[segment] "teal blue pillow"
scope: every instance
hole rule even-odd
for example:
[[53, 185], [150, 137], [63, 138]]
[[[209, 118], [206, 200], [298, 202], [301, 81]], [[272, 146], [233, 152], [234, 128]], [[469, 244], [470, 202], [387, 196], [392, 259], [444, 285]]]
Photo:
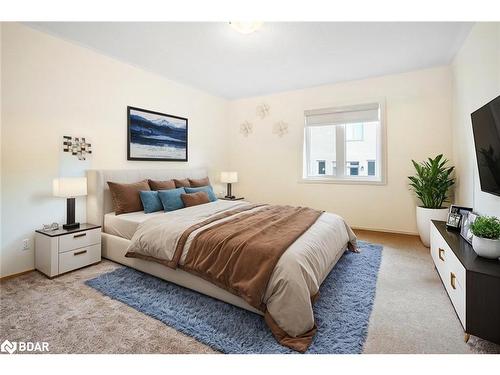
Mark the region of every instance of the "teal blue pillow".
[[177, 189], [162, 190], [158, 191], [158, 194], [164, 209], [164, 211], [171, 211], [179, 209], [184, 208], [184, 204], [181, 198], [181, 194], [185, 194], [185, 188], [175, 188]]
[[158, 195], [158, 191], [140, 191], [140, 197], [144, 208], [144, 212], [146, 213], [150, 213], [163, 210], [163, 206], [161, 201]]
[[207, 193], [209, 198], [210, 202], [213, 202], [217, 200], [217, 198], [211, 186], [202, 186], [204, 187], [200, 187], [192, 188], [186, 187], [184, 188], [186, 193], [194, 193], [202, 191]]

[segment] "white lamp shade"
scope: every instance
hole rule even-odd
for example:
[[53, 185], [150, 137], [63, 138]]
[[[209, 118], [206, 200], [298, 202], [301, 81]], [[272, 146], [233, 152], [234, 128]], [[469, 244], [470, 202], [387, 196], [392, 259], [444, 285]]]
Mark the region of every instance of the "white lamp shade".
[[237, 183], [238, 181], [238, 176], [237, 172], [221, 172], [221, 182], [224, 183]]
[[83, 196], [87, 195], [87, 181], [86, 177], [65, 177], [63, 178], [57, 178], [53, 180], [53, 195], [58, 197], [73, 198], [71, 197]]

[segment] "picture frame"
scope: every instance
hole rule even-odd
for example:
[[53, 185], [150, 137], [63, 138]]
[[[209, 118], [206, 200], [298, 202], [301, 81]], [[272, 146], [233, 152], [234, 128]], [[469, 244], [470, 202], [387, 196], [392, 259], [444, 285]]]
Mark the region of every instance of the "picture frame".
[[480, 216], [472, 212], [469, 212], [464, 215], [463, 220], [463, 224], [461, 227], [460, 233], [461, 237], [465, 239], [468, 243], [472, 245], [472, 233], [470, 230], [470, 225]]
[[127, 160], [134, 161], [175, 161], [188, 162], [188, 119], [183, 117], [171, 115], [164, 113], [148, 110], [142, 108], [127, 106]]
[[453, 230], [460, 231], [462, 224], [464, 220], [464, 215], [468, 215], [468, 213], [472, 212], [472, 208], [454, 205], [451, 205], [449, 211], [446, 224], [448, 229]]

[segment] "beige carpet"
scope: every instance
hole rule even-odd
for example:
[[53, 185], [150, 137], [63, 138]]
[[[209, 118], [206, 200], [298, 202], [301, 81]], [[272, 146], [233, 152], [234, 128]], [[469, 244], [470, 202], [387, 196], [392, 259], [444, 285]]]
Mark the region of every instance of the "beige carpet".
[[[113, 300], [84, 285], [83, 281], [114, 269], [117, 265], [104, 259], [100, 264], [79, 270], [51, 280], [37, 272], [34, 272], [1, 282], [1, 309], [0, 342], [6, 339], [13, 341], [49, 341], [50, 353], [215, 353], [210, 348], [183, 334], [119, 302]], [[428, 252], [415, 237], [359, 231], [359, 238], [384, 245], [382, 263], [377, 286], [377, 292], [365, 348], [365, 353], [500, 353], [500, 346], [472, 337], [468, 344], [463, 343], [463, 331], [434, 268]]]

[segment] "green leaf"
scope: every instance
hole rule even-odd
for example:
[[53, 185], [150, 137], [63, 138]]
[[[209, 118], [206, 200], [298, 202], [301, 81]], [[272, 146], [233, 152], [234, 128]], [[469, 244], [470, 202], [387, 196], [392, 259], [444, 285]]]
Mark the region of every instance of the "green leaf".
[[489, 217], [485, 216], [483, 217], [478, 217], [474, 222], [470, 224], [470, 229], [473, 234], [477, 237], [485, 238], [490, 239], [500, 239], [500, 220], [495, 217]]
[[444, 202], [448, 201], [448, 193], [450, 189], [455, 183], [455, 179], [451, 177], [454, 170], [453, 166], [447, 166], [449, 161], [441, 153], [433, 158], [428, 158], [426, 161], [419, 163], [413, 160], [411, 160], [416, 172], [416, 176], [409, 176], [409, 188], [414, 191], [424, 208], [441, 208]]

